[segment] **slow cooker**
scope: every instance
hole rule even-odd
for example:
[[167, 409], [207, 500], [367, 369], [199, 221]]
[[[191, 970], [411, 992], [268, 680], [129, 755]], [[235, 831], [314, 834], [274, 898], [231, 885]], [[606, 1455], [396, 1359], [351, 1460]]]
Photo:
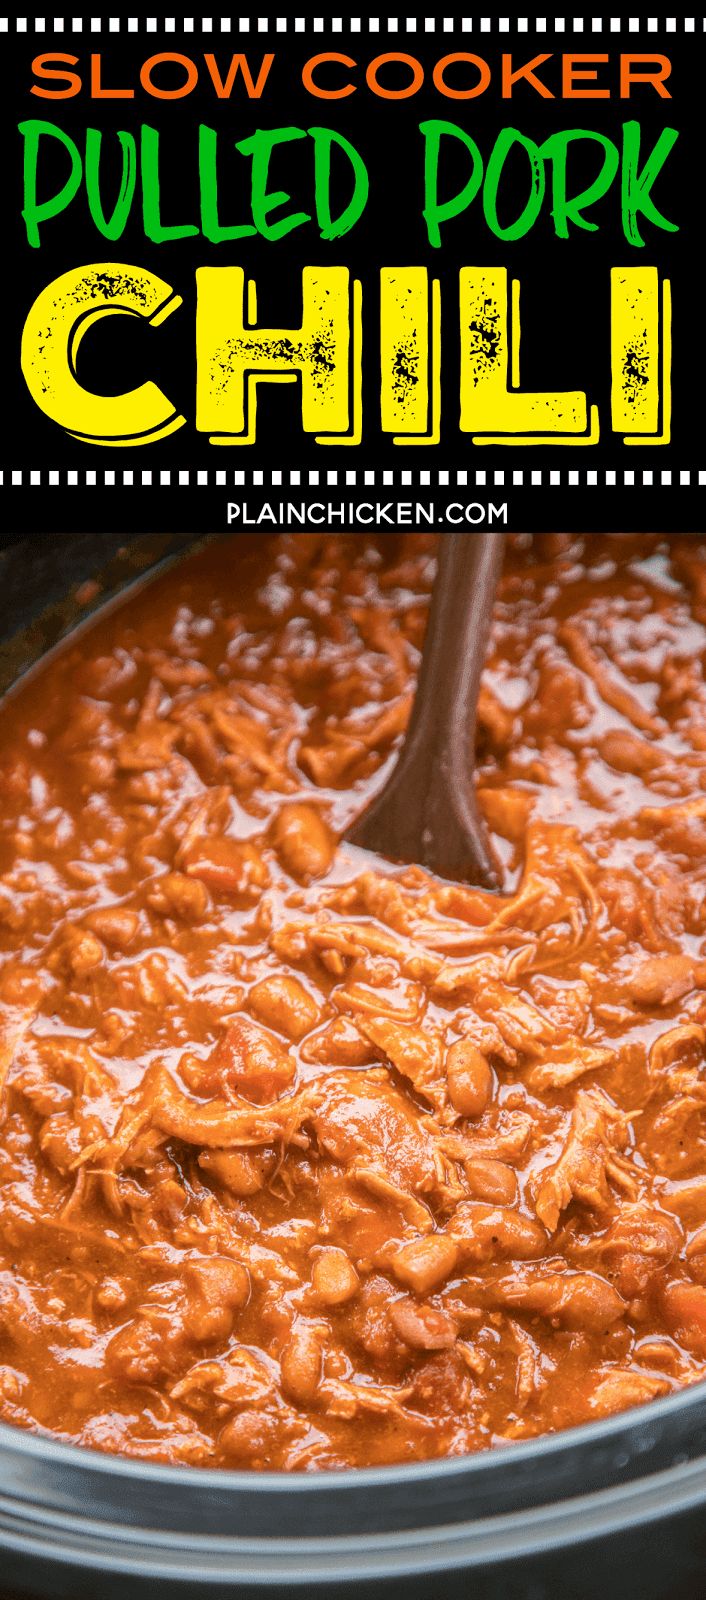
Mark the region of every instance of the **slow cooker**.
[[[53, 1596], [73, 1600], [130, 1600], [145, 1596], [271, 1597], [300, 1594], [405, 1596], [405, 1600], [453, 1600], [457, 1595], [495, 1600], [550, 1600], [560, 1594], [575, 1599], [693, 1600], [706, 1589], [706, 1388], [701, 1384], [603, 1421], [478, 1455], [403, 1467], [301, 1475], [170, 1468], [93, 1453], [0, 1424], [0, 1537], [3, 1599]], [[2, 692], [71, 630], [194, 543], [190, 536], [117, 538], [98, 533], [38, 547], [19, 540], [0, 553], [0, 688]]]

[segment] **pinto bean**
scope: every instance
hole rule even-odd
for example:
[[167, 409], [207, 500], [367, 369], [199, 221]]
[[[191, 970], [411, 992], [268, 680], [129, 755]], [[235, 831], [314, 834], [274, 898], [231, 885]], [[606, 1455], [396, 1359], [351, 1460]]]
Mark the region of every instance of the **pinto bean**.
[[463, 1164], [468, 1188], [474, 1198], [502, 1206], [512, 1205], [517, 1197], [517, 1177], [512, 1168], [504, 1162], [488, 1158], [476, 1157]]
[[137, 912], [126, 907], [107, 907], [97, 909], [86, 916], [84, 924], [107, 945], [120, 949], [126, 949], [134, 939], [139, 929], [139, 916]]
[[392, 1270], [400, 1282], [420, 1295], [428, 1294], [441, 1284], [454, 1271], [459, 1253], [457, 1244], [445, 1234], [437, 1233], [410, 1242], [397, 1251], [391, 1262]]
[[458, 1205], [448, 1225], [449, 1231], [457, 1241], [464, 1255], [472, 1260], [483, 1261], [501, 1257], [525, 1260], [536, 1259], [545, 1255], [548, 1247], [548, 1236], [540, 1224], [511, 1207], [494, 1206], [474, 1201], [464, 1201]]
[[189, 1304], [185, 1319], [185, 1327], [188, 1334], [196, 1340], [226, 1339], [232, 1331], [235, 1311], [243, 1308], [250, 1296], [250, 1276], [245, 1266], [228, 1257], [215, 1256], [188, 1263], [183, 1275], [189, 1292]]
[[345, 1303], [355, 1295], [360, 1285], [358, 1274], [344, 1251], [336, 1247], [324, 1248], [316, 1257], [312, 1271], [312, 1286], [317, 1299], [324, 1305], [333, 1306]]
[[446, 1056], [446, 1072], [449, 1094], [454, 1109], [462, 1116], [474, 1118], [480, 1117], [491, 1101], [493, 1089], [493, 1075], [486, 1058], [470, 1039], [461, 1039], [450, 1046]]
[[320, 1019], [320, 1010], [313, 998], [297, 979], [287, 974], [275, 974], [262, 980], [250, 990], [249, 1003], [256, 1016], [270, 1027], [296, 1041], [316, 1027]]
[[676, 1336], [687, 1345], [692, 1345], [703, 1351], [706, 1347], [706, 1286], [683, 1281], [674, 1281], [666, 1286], [662, 1298], [666, 1319]]
[[496, 1281], [490, 1291], [491, 1303], [510, 1307], [544, 1316], [567, 1328], [593, 1332], [606, 1332], [626, 1311], [625, 1302], [609, 1282], [594, 1273], [567, 1272], [563, 1273], [547, 1273], [530, 1277], [513, 1276], [508, 1279]]
[[452, 1317], [445, 1312], [426, 1304], [419, 1304], [409, 1299], [401, 1299], [393, 1302], [389, 1309], [389, 1317], [396, 1335], [412, 1349], [430, 1351], [447, 1349], [454, 1345], [458, 1332], [457, 1326]]
[[222, 1430], [217, 1441], [221, 1450], [232, 1462], [250, 1467], [266, 1467], [271, 1465], [273, 1445], [276, 1441], [278, 1430], [276, 1419], [260, 1411], [249, 1409], [232, 1416]]
[[185, 921], [194, 922], [200, 921], [205, 915], [209, 906], [209, 896], [204, 882], [199, 877], [190, 877], [184, 873], [173, 871], [161, 876], [148, 896], [148, 903], [156, 910], [162, 914], [179, 918]]
[[247, 1303], [250, 1293], [250, 1281], [247, 1269], [239, 1262], [221, 1255], [213, 1255], [188, 1263], [185, 1269], [185, 1278], [195, 1283], [200, 1294], [212, 1304], [222, 1304], [239, 1309]]
[[651, 958], [641, 964], [631, 976], [628, 985], [631, 998], [635, 1004], [648, 1007], [668, 1005], [678, 1000], [700, 984], [701, 978], [698, 963], [686, 954], [669, 954]]
[[264, 1185], [268, 1169], [273, 1163], [273, 1158], [268, 1152], [240, 1150], [206, 1150], [201, 1152], [198, 1158], [198, 1165], [232, 1193], [242, 1197], [257, 1193]]
[[281, 1096], [292, 1083], [296, 1072], [295, 1062], [288, 1054], [281, 1040], [249, 1017], [238, 1015], [232, 1021], [206, 1061], [192, 1055], [185, 1057], [180, 1064], [180, 1071], [186, 1082], [197, 1092], [215, 1095], [229, 1088], [260, 1105]]
[[378, 1052], [360, 1033], [353, 1023], [346, 1017], [336, 1017], [305, 1042], [300, 1051], [302, 1061], [330, 1066], [358, 1067], [368, 1065], [378, 1059]]
[[666, 758], [663, 751], [637, 735], [625, 730], [614, 729], [607, 732], [600, 740], [599, 747], [601, 757], [617, 771], [639, 775], [646, 774], [664, 763]]
[[336, 843], [327, 825], [316, 808], [303, 802], [294, 802], [280, 809], [271, 831], [272, 842], [285, 869], [295, 878], [306, 882], [324, 875], [330, 867]]
[[322, 1378], [322, 1356], [323, 1346], [328, 1330], [320, 1324], [308, 1323], [301, 1318], [297, 1318], [280, 1356], [282, 1387], [291, 1400], [303, 1407], [309, 1406], [315, 1399]]
[[70, 924], [64, 931], [58, 944], [50, 959], [50, 965], [76, 978], [81, 978], [101, 963], [105, 953], [103, 945], [91, 931]]
[[97, 1303], [103, 1309], [113, 1312], [124, 1310], [130, 1300], [130, 1280], [115, 1276], [106, 1276], [96, 1290], [95, 1297]]
[[624, 1206], [601, 1240], [595, 1242], [591, 1253], [604, 1269], [609, 1266], [611, 1280], [620, 1293], [629, 1301], [639, 1299], [647, 1293], [656, 1278], [663, 1280], [664, 1269], [683, 1246], [683, 1232], [675, 1218], [654, 1209], [645, 1202]]
[[269, 873], [260, 853], [250, 841], [218, 836], [207, 836], [193, 842], [186, 851], [184, 864], [187, 875], [197, 878], [216, 893], [230, 894], [252, 900], [257, 900], [269, 881]]
[[112, 1338], [106, 1348], [106, 1365], [108, 1372], [131, 1384], [152, 1384], [170, 1371], [171, 1357], [159, 1329], [140, 1316], [127, 1324]]

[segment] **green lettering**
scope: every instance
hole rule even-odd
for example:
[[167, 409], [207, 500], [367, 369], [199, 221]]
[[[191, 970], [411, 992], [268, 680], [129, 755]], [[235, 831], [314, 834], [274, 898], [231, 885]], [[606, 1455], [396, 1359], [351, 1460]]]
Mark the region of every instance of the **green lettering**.
[[213, 244], [244, 238], [256, 234], [256, 228], [250, 224], [236, 224], [225, 226], [220, 223], [218, 207], [217, 132], [213, 129], [202, 124], [199, 128], [199, 172], [201, 203], [201, 225], [204, 236]]
[[252, 157], [251, 190], [251, 212], [257, 232], [270, 241], [276, 241], [312, 219], [304, 212], [294, 212], [271, 224], [268, 220], [271, 213], [291, 201], [291, 196], [284, 191], [267, 192], [270, 159], [275, 146], [307, 137], [304, 129], [292, 127], [271, 130], [258, 130], [250, 137], [236, 144], [238, 152]]
[[[323, 127], [313, 127], [307, 130], [314, 140], [315, 154], [315, 200], [317, 220], [321, 238], [330, 241], [341, 237], [352, 229], [362, 215], [368, 200], [369, 182], [367, 167], [359, 153], [343, 135]], [[340, 149], [348, 159], [353, 172], [354, 187], [350, 201], [336, 219], [332, 218], [330, 206], [331, 178], [331, 153], [334, 145]]]
[[121, 176], [119, 193], [110, 217], [106, 217], [103, 207], [100, 182], [100, 157], [103, 134], [100, 130], [89, 128], [86, 133], [85, 182], [88, 204], [91, 217], [100, 232], [111, 241], [116, 241], [122, 236], [129, 216], [135, 192], [137, 175], [137, 155], [135, 138], [128, 132], [116, 130], [122, 158]]
[[[530, 231], [540, 212], [545, 192], [545, 181], [544, 166], [538, 145], [513, 128], [504, 128], [499, 134], [488, 162], [483, 193], [483, 210], [486, 223], [495, 235], [504, 240], [513, 241], [523, 237]], [[515, 143], [527, 152], [530, 165], [530, 190], [525, 206], [517, 219], [506, 227], [501, 226], [497, 213], [497, 195], [506, 159]]]
[[[614, 142], [598, 132], [587, 130], [567, 130], [551, 135], [540, 148], [540, 156], [552, 163], [552, 211], [556, 236], [563, 239], [569, 238], [569, 223], [585, 231], [597, 231], [598, 223], [587, 220], [582, 212], [606, 194], [615, 178], [620, 162], [619, 152]], [[569, 148], [572, 142], [579, 140], [591, 140], [602, 147], [603, 157], [600, 171], [590, 185], [571, 198], [567, 194], [567, 169]]]
[[166, 242], [199, 235], [199, 227], [191, 224], [163, 225], [161, 218], [161, 205], [159, 159], [159, 131], [147, 125], [141, 125], [141, 160], [143, 221], [146, 237], [156, 243]]
[[[36, 249], [40, 246], [40, 226], [65, 210], [74, 198], [80, 186], [82, 175], [82, 160], [74, 141], [64, 132], [53, 124], [39, 119], [33, 119], [19, 124], [19, 131], [24, 141], [23, 165], [24, 169], [22, 216], [24, 220], [29, 244]], [[67, 150], [70, 160], [70, 172], [62, 187], [48, 199], [39, 203], [37, 186], [39, 146], [42, 138], [53, 138]]]
[[636, 247], [643, 247], [644, 241], [637, 221], [641, 213], [656, 227], [669, 232], [679, 232], [678, 225], [671, 222], [658, 210], [651, 197], [651, 189], [678, 137], [678, 131], [670, 127], [663, 129], [641, 172], [639, 170], [641, 130], [639, 122], [634, 121], [623, 124], [622, 213], [623, 228], [627, 240]]
[[[483, 162], [478, 146], [461, 128], [450, 122], [433, 119], [420, 124], [420, 129], [425, 139], [424, 174], [424, 207], [423, 214], [430, 244], [437, 249], [441, 246], [441, 224], [457, 216], [469, 206], [478, 194], [483, 176]], [[441, 141], [444, 136], [455, 139], [467, 149], [472, 159], [472, 172], [462, 189], [455, 195], [443, 202], [439, 201], [439, 168]]]

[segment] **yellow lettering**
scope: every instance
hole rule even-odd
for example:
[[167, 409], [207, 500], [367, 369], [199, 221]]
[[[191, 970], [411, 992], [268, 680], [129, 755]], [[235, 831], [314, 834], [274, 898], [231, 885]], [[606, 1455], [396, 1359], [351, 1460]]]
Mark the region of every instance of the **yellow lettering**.
[[116, 446], [131, 446], [150, 443], [179, 429], [185, 422], [158, 386], [149, 381], [118, 396], [102, 396], [86, 390], [78, 381], [76, 370], [79, 349], [88, 332], [107, 317], [118, 314], [142, 317], [153, 327], [161, 324], [182, 302], [167, 283], [146, 269], [121, 264], [103, 263], [74, 269], [56, 278], [37, 297], [24, 324], [21, 353], [22, 371], [32, 398], [44, 413], [72, 435], [87, 443]]
[[[252, 444], [256, 437], [256, 382], [301, 380], [301, 411], [303, 432], [327, 437], [317, 439], [317, 443], [353, 442], [350, 430], [359, 438], [358, 407], [350, 401], [358, 393], [356, 383], [351, 384], [351, 359], [359, 360], [359, 340], [350, 339], [350, 273], [345, 267], [303, 268], [302, 277], [303, 318], [299, 329], [251, 327], [256, 315], [254, 284], [249, 285], [247, 321], [245, 311], [245, 274], [241, 267], [198, 268], [196, 329], [197, 363], [196, 428], [209, 434], [211, 444]], [[359, 320], [359, 286], [354, 283], [354, 323]]]
[[671, 429], [671, 301], [669, 279], [660, 283], [658, 269], [653, 267], [631, 267], [611, 269], [611, 415], [613, 431], [625, 434], [625, 444], [669, 443]]
[[439, 280], [433, 280], [431, 286], [431, 340], [429, 326], [430, 297], [428, 273], [424, 267], [382, 269], [380, 287], [381, 421], [383, 431], [395, 435], [393, 442], [397, 445], [439, 443], [441, 410], [440, 288]]
[[590, 424], [586, 394], [581, 391], [525, 393], [519, 392], [519, 346], [520, 340], [519, 283], [513, 283], [512, 323], [509, 316], [507, 270], [499, 268], [463, 268], [460, 273], [461, 389], [460, 429], [473, 435], [474, 444], [590, 444], [596, 442], [599, 433], [597, 407], [590, 408]]

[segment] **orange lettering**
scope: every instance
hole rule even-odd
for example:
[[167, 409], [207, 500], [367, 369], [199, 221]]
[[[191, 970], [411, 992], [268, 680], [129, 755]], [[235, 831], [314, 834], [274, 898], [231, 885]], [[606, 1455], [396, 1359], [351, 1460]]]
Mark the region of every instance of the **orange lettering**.
[[77, 73], [55, 70], [48, 63], [65, 63], [73, 66], [78, 64], [78, 57], [73, 55], [45, 53], [33, 58], [32, 71], [36, 78], [52, 81], [64, 81], [69, 87], [58, 89], [48, 89], [35, 84], [31, 86], [30, 92], [37, 97], [50, 99], [75, 97], [81, 90], [81, 78]]
[[257, 78], [253, 80], [247, 57], [243, 55], [233, 55], [225, 81], [221, 77], [215, 56], [209, 53], [204, 56], [205, 63], [219, 99], [226, 99], [230, 97], [237, 74], [241, 73], [248, 98], [261, 98], [274, 58], [274, 54], [264, 54]]
[[520, 80], [526, 80], [544, 98], [554, 98], [553, 93], [547, 87], [535, 74], [534, 69], [551, 59], [551, 54], [544, 53], [536, 56], [520, 68], [513, 70], [512, 63], [512, 56], [508, 54], [502, 54], [502, 98], [511, 98], [513, 85]]

